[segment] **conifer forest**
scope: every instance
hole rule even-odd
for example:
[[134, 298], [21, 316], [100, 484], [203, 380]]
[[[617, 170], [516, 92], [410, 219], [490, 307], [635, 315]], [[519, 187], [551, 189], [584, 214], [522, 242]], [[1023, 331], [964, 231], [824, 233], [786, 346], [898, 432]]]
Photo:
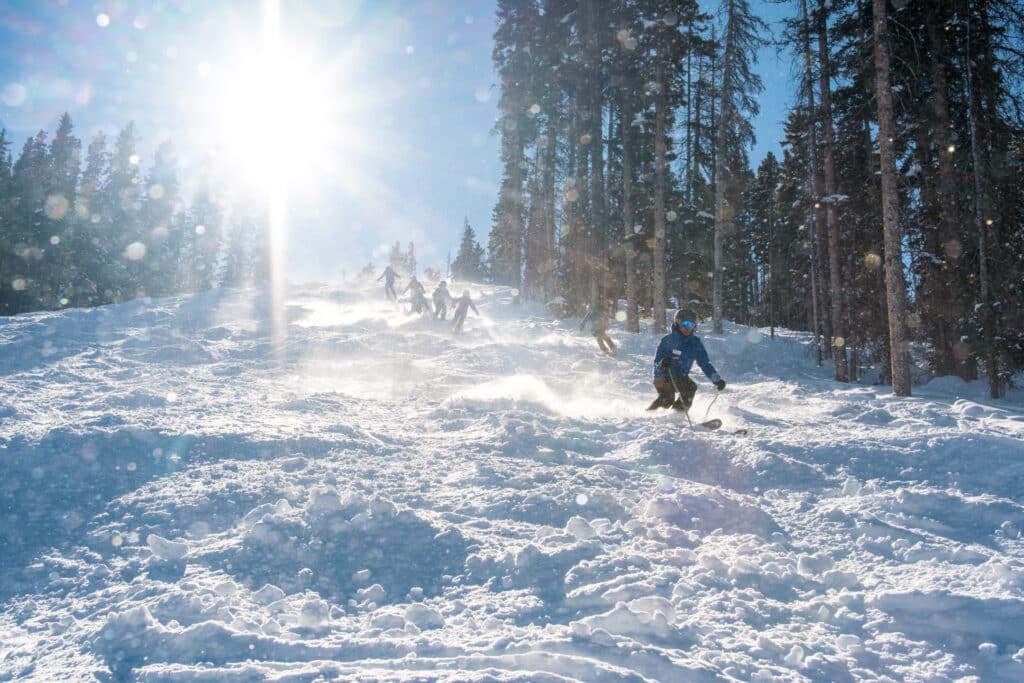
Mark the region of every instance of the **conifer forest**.
[[[690, 305], [720, 330], [723, 319], [760, 327], [814, 331], [819, 364], [829, 358], [838, 381], [857, 381], [860, 367], [878, 363], [897, 394], [909, 395], [916, 375], [985, 378], [997, 398], [1024, 364], [1024, 6], [1019, 0], [775, 0], [791, 10], [783, 25], [765, 23], [748, 0], [498, 0], [493, 55], [499, 114], [493, 132], [500, 140], [501, 182], [484, 248], [467, 220], [455, 259], [436, 273], [514, 286], [526, 302], [564, 301], [570, 313], [581, 314], [589, 304], [615, 308], [626, 331], [637, 332], [648, 317], [655, 332], [665, 330], [664, 309]], [[43, 129], [22, 144], [0, 131], [0, 314], [94, 306], [137, 298], [261, 283], [268, 277], [266, 220], [259, 209], [221, 200], [216, 183], [200, 179], [194, 195], [185, 198], [172, 141], [161, 144], [152, 160], [139, 159], [135, 125], [127, 123], [114, 139], [77, 137], [71, 115], [65, 113], [52, 135]], [[791, 109], [781, 131], [782, 157], [749, 158], [762, 89], [755, 58], [766, 45], [785, 53], [792, 64]], [[404, 255], [396, 244], [390, 261], [416, 271], [413, 243]]]
[[[493, 54], [501, 90], [499, 133], [504, 174], [488, 244], [491, 278], [520, 287], [527, 298], [546, 301], [561, 295], [577, 310], [592, 302], [625, 301], [626, 329], [638, 331], [640, 317], [672, 305], [693, 305], [718, 328], [724, 318], [751, 325], [815, 331], [819, 357], [832, 355], [837, 381], [857, 380], [858, 367], [869, 359], [885, 366], [884, 380], [900, 395], [909, 395], [913, 372], [987, 379], [994, 397], [1024, 364], [1024, 138], [1022, 103], [1024, 5], [1014, 0], [787, 0], [793, 19], [770, 28], [746, 0], [682, 1], [501, 0]], [[770, 41], [793, 61], [792, 108], [784, 127], [783, 157], [748, 158], [762, 83], [754, 68], [757, 51]]]

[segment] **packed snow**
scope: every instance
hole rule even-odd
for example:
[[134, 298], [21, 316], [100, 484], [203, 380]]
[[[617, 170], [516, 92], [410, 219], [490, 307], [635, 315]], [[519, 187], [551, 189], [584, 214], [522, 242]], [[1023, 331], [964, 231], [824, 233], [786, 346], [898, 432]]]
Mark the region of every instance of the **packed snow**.
[[719, 397], [703, 375], [692, 416], [722, 418], [718, 432], [689, 428], [680, 413], [646, 413], [656, 335], [611, 329], [619, 357], [605, 357], [575, 319], [553, 320], [543, 309], [516, 304], [506, 288], [469, 285], [482, 315], [470, 314], [463, 334], [385, 301], [378, 283], [292, 286], [286, 299], [287, 335], [277, 340], [263, 293], [235, 290], [79, 310], [29, 314], [0, 320], [0, 680], [203, 681], [829, 681], [1024, 680], [1024, 393], [989, 401], [984, 385], [943, 377], [900, 399], [884, 386], [834, 383], [828, 367], [816, 367], [809, 337], [726, 324], [723, 334], [698, 330], [727, 387]]

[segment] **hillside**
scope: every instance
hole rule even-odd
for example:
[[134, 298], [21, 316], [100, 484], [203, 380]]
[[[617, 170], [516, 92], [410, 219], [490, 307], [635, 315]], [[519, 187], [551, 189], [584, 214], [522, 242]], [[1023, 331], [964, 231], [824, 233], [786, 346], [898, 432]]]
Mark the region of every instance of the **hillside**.
[[506, 288], [471, 286], [480, 309], [457, 338], [439, 321], [421, 319], [383, 301], [376, 283], [294, 286], [288, 294], [286, 340], [275, 346], [265, 298], [251, 291], [231, 291], [0, 319], [0, 680], [281, 681], [354, 680], [434, 681], [929, 680], [1024, 680], [1024, 392], [999, 403], [986, 399], [984, 387], [941, 379], [898, 399], [884, 386], [839, 385], [813, 363], [807, 336], [727, 325], [722, 335], [698, 330], [728, 387], [719, 397], [702, 375], [693, 414], [724, 419], [718, 433], [687, 428], [679, 414], [646, 413], [656, 336], [610, 331], [620, 348], [618, 359], [603, 356], [575, 320], [553, 321], [540, 310], [514, 305]]

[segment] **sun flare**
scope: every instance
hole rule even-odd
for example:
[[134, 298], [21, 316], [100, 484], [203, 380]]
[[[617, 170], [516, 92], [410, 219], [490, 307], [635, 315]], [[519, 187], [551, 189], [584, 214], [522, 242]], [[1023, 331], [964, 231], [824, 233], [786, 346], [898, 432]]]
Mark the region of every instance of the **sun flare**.
[[264, 53], [253, 58], [240, 58], [235, 67], [228, 69], [219, 98], [220, 136], [224, 164], [234, 177], [262, 186], [279, 183], [291, 184], [312, 173], [325, 162], [326, 142], [332, 132], [329, 122], [332, 103], [324, 86], [314, 75], [316, 71], [312, 64], [289, 57]]

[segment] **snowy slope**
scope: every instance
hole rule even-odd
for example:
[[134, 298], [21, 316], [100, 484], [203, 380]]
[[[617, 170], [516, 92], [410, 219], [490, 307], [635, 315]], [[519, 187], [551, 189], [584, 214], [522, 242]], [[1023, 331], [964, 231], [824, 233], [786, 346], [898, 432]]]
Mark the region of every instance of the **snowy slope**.
[[[575, 324], [512, 305], [506, 289], [474, 287], [483, 317], [470, 316], [462, 337], [382, 301], [377, 284], [294, 287], [288, 300], [288, 340], [275, 354], [263, 297], [238, 291], [0, 319], [0, 680], [281, 681], [356, 680], [434, 681], [939, 680], [1024, 680], [1024, 396], [989, 402], [982, 387], [943, 380], [900, 400], [881, 387], [836, 385], [812, 360], [805, 337], [793, 333], [771, 341], [757, 330], [729, 325], [723, 335], [700, 332], [728, 387], [709, 410], [727, 425], [717, 434], [684, 428], [680, 415], [645, 413], [655, 336], [611, 332], [622, 345], [618, 360], [603, 356]], [[694, 416], [703, 417], [715, 392], [702, 376]]]

